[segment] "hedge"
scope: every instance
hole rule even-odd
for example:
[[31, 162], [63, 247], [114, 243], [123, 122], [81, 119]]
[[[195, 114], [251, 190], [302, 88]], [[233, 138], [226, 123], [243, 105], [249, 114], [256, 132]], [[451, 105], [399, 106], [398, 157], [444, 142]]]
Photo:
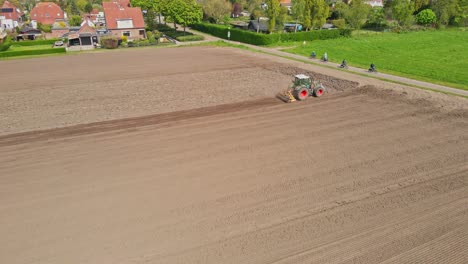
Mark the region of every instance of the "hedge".
[[8, 50], [12, 44], [11, 38], [7, 37], [5, 41], [1, 44], [0, 45], [0, 52], [2, 52]]
[[[308, 41], [320, 39], [327, 39], [338, 38], [344, 36], [351, 36], [351, 30], [343, 29], [345, 30], [320, 30], [292, 33], [258, 34], [254, 32], [234, 28], [230, 30], [230, 39], [236, 41], [256, 45], [265, 45], [274, 44], [279, 42]], [[225, 39], [227, 39], [228, 28], [224, 26], [204, 23], [199, 23], [191, 26], [193, 29], [213, 35]]]
[[194, 34], [190, 32], [177, 31], [173, 30], [172, 31], [168, 31], [162, 32], [166, 35], [172, 38], [176, 38], [184, 36], [190, 36]]
[[50, 44], [51, 45], [55, 43], [57, 41], [61, 39], [49, 39], [47, 40], [28, 40], [18, 41], [14, 43], [15, 45], [22, 46], [29, 46], [42, 45], [46, 45]]
[[0, 58], [11, 57], [21, 56], [34, 55], [52, 54], [65, 53], [67, 49], [63, 48], [51, 48], [49, 49], [27, 50], [21, 51], [15, 51], [1, 52], [0, 54]]
[[181, 42], [194, 41], [199, 41], [204, 40], [204, 36], [200, 35], [193, 35], [189, 36], [181, 36], [176, 38], [177, 40]]

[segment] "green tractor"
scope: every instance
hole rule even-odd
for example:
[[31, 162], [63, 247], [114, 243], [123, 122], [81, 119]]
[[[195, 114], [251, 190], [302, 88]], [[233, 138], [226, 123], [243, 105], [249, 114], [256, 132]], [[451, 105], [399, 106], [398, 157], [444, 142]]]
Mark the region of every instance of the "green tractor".
[[297, 100], [302, 101], [306, 99], [312, 95], [316, 97], [320, 97], [324, 94], [325, 90], [324, 86], [319, 82], [310, 80], [312, 79], [308, 76], [303, 74], [298, 74], [300, 75], [295, 75], [295, 79], [289, 89], [284, 92], [279, 94], [279, 98], [286, 102], [293, 102]]

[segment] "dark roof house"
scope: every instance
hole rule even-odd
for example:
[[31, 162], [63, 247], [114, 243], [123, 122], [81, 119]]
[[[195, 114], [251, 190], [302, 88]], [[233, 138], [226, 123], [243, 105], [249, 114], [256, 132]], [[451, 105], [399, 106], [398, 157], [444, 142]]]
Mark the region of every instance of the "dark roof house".
[[251, 20], [248, 25], [248, 29], [253, 31], [257, 31], [257, 30], [261, 32], [266, 33], [268, 32], [268, 21], [264, 20], [259, 20], [261, 21], [255, 20]]

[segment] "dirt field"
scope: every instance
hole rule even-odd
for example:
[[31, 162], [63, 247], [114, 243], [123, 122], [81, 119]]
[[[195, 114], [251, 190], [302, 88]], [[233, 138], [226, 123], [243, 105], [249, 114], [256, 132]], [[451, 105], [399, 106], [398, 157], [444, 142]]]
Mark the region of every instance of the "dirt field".
[[[230, 49], [185, 48], [160, 50], [146, 49], [124, 52], [122, 57], [137, 56], [142, 64], [148, 66], [140, 70], [131, 61], [124, 70], [113, 53], [102, 53], [40, 59], [42, 63], [51, 63], [50, 67], [27, 68], [36, 77], [34, 82], [19, 84], [20, 75], [13, 72], [32, 63], [25, 60], [0, 62], [13, 71], [0, 90], [2, 135], [0, 141], [0, 232], [3, 242], [0, 248], [0, 263], [355, 263], [468, 263], [468, 113], [466, 100], [409, 89], [324, 70], [318, 74], [331, 89], [324, 97], [293, 104], [283, 104], [271, 97], [285, 81], [286, 74], [295, 73], [301, 65]], [[73, 69], [84, 69], [78, 77], [67, 70], [49, 73], [52, 66], [60, 68], [64, 61], [70, 61]], [[172, 93], [164, 97], [160, 94], [171, 87], [194, 96], [177, 101], [181, 95]], [[158, 62], [157, 71], [149, 67], [160, 56], [168, 56]], [[343, 76], [353, 82], [339, 80], [322, 74]], [[112, 80], [111, 70], [125, 77], [119, 80]], [[199, 85], [212, 79], [205, 94]], [[246, 85], [229, 80], [256, 79]], [[38, 131], [30, 131], [65, 125], [74, 126]], [[206, 59], [195, 63], [188, 54]], [[109, 70], [97, 71], [104, 64], [109, 65]], [[314, 67], [304, 66], [304, 71], [314, 71]], [[250, 93], [250, 101], [245, 101], [245, 92]], [[226, 94], [232, 95], [226, 99], [217, 95]], [[103, 121], [122, 117], [127, 119]], [[86, 64], [94, 58], [96, 63]]]

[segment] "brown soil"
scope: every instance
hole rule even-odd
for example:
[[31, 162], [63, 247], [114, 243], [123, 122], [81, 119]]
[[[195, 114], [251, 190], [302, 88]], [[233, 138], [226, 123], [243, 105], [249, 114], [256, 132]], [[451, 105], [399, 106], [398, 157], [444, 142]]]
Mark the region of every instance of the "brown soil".
[[[78, 124], [82, 118], [73, 119], [71, 127], [53, 128], [54, 122], [46, 122], [50, 117], [34, 120], [19, 102], [32, 102], [41, 97], [30, 88], [1, 88], [4, 94], [28, 97], [10, 97], [9, 105], [17, 105], [27, 116], [15, 116], [19, 123], [2, 132], [15, 132], [0, 137], [0, 231], [3, 242], [0, 251], [0, 263], [338, 263], [465, 263], [468, 258], [468, 194], [468, 123], [466, 101], [387, 85], [376, 87], [364, 80], [351, 80], [350, 89], [342, 89], [329, 77], [330, 94], [298, 103], [285, 104], [273, 99], [262, 99], [257, 90], [248, 102], [232, 100], [227, 104], [214, 106], [198, 101], [190, 101], [197, 108], [187, 111], [177, 105], [159, 109], [179, 109], [173, 113], [144, 112], [151, 108], [131, 103], [151, 94], [150, 88], [122, 99], [118, 94], [116, 102], [127, 102], [123, 107], [133, 113], [127, 119], [104, 121], [102, 104], [107, 104], [108, 96], [81, 104], [98, 110], [86, 124]], [[278, 76], [277, 70], [296, 72], [298, 64], [283, 65], [281, 60], [256, 62], [263, 56], [227, 49], [188, 48], [162, 51], [224, 56], [256, 65], [255, 76]], [[188, 81], [182, 78], [189, 57], [173, 54], [178, 61], [158, 81], [172, 76], [175, 87]], [[220, 75], [219, 70], [209, 68], [219, 60], [207, 60], [205, 68], [208, 73], [193, 73], [192, 80], [202, 80], [213, 71]], [[52, 109], [70, 108], [80, 114], [82, 110], [74, 105], [48, 105]], [[223, 79], [223, 93], [233, 87], [244, 89]], [[84, 97], [97, 92], [89, 89], [75, 93]], [[44, 85], [40, 86], [53, 98], [60, 97]], [[134, 51], [152, 57], [153, 49]], [[174, 103], [154, 96], [147, 101]], [[129, 79], [139, 72], [130, 65]], [[66, 91], [73, 93], [75, 89], [60, 83]], [[48, 109], [45, 104], [33, 104], [40, 110]], [[45, 130], [23, 132], [36, 126]], [[9, 117], [0, 122], [11, 125]], [[110, 111], [105, 117], [119, 116]], [[219, 67], [236, 61], [226, 60]], [[147, 115], [131, 117], [141, 111]], [[122, 84], [113, 88], [123, 91]], [[169, 68], [171, 61], [162, 61]], [[201, 71], [201, 66], [191, 70]]]

